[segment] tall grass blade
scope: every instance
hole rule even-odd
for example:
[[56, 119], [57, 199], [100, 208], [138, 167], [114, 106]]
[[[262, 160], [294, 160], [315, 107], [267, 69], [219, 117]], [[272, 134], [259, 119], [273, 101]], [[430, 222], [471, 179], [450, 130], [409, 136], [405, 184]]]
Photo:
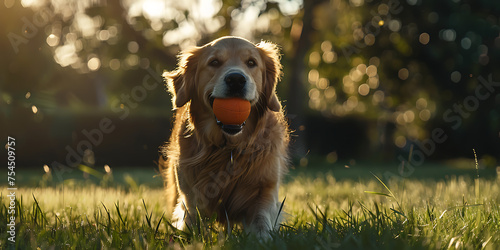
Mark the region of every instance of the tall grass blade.
[[383, 193], [379, 192], [369, 191], [364, 191], [364, 193], [379, 195], [383, 196], [392, 197], [390, 194]]
[[165, 212], [163, 212], [162, 217], [161, 215], [160, 219], [157, 224], [155, 231], [155, 235], [157, 235], [159, 228], [160, 225], [162, 220], [163, 220], [163, 219]]
[[120, 211], [119, 204], [117, 203], [115, 203], [115, 207], [117, 211], [117, 214], [119, 218], [122, 223], [124, 228], [126, 229], [126, 225], [125, 221], [122, 216]]
[[230, 223], [226, 209], [224, 208], [225, 215], [227, 224], [227, 234], [229, 235], [232, 231], [231, 225]]
[[400, 210], [402, 210], [402, 208], [399, 201], [398, 200], [394, 194], [382, 180], [376, 175], [372, 172], [370, 172], [384, 187], [389, 193], [390, 197], [392, 197], [396, 202]]
[[108, 220], [107, 230], [108, 234], [110, 233], [111, 227], [112, 222], [109, 210], [106, 207], [102, 201], [101, 203], [105, 210], [107, 214]]
[[475, 162], [476, 175], [475, 182], [475, 193], [476, 201], [478, 201], [479, 195], [479, 172], [478, 170], [479, 166], [475, 149], [473, 149], [474, 156]]
[[148, 212], [147, 207], [145, 203], [144, 199], [142, 199], [143, 205], [145, 209], [146, 215], [145, 213], [146, 221], [150, 229], [152, 229], [151, 221], [152, 215], [152, 211], [150, 215]]
[[32, 195], [36, 205], [36, 208], [35, 208], [37, 212], [36, 211], [35, 218], [39, 211], [40, 216], [43, 220], [42, 222], [42, 226], [44, 225], [43, 222], [45, 222], [45, 224], [49, 224], [48, 223], [47, 219], [46, 219], [44, 214], [41, 209], [37, 200], [34, 195], [33, 193]]
[[286, 196], [285, 195], [284, 199], [281, 204], [276, 218], [273, 228], [276, 228], [276, 226], [280, 217], [284, 204], [286, 200]]

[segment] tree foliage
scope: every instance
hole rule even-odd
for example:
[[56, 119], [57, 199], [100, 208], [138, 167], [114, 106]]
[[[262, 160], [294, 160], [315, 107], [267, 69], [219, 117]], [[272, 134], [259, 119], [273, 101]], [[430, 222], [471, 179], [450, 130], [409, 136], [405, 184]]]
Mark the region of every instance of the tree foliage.
[[[320, 153], [337, 152], [346, 142], [333, 142], [338, 139], [346, 140], [355, 133], [363, 134], [363, 139], [351, 143], [365, 143], [364, 153], [389, 152], [389, 158], [397, 151], [409, 151], [412, 146], [431, 138], [434, 128], [442, 128], [449, 139], [437, 147], [442, 156], [470, 156], [470, 147], [498, 158], [500, 115], [500, 74], [498, 70], [500, 54], [500, 2], [491, 0], [474, 1], [364, 0], [311, 0], [235, 1], [231, 0], [189, 1], [121, 1], [5, 1], [0, 19], [2, 32], [1, 91], [0, 109], [3, 123], [12, 129], [19, 123], [39, 123], [59, 117], [100, 112], [122, 116], [127, 108], [136, 116], [169, 116], [164, 111], [170, 109], [168, 98], [156, 85], [160, 85], [158, 78], [162, 70], [175, 68], [177, 52], [190, 46], [200, 45], [224, 35], [240, 35], [253, 41], [270, 40], [282, 47], [285, 76], [278, 89], [285, 104], [292, 128], [298, 136], [295, 142], [297, 154], [303, 155], [310, 149]], [[353, 125], [345, 131], [330, 131], [339, 127], [327, 125], [337, 121], [351, 121], [356, 124], [364, 124], [358, 132]], [[57, 137], [58, 124], [47, 123], [53, 137]], [[147, 89], [147, 81], [157, 81], [153, 92]], [[144, 95], [139, 102], [131, 102], [130, 97]], [[311, 121], [325, 124], [311, 126]], [[66, 133], [71, 133], [71, 126], [66, 128]], [[325, 134], [337, 134], [326, 139]], [[141, 83], [147, 92], [140, 90]]]

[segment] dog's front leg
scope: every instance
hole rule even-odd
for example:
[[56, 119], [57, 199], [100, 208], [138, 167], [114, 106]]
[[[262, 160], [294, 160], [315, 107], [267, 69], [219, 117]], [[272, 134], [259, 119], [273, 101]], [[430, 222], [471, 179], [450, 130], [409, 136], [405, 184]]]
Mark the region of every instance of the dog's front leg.
[[172, 225], [179, 230], [183, 231], [186, 225], [187, 225], [191, 226], [194, 221], [194, 217], [196, 214], [192, 213], [196, 210], [190, 209], [189, 204], [191, 204], [186, 201], [186, 199], [185, 195], [181, 195], [178, 200], [178, 202], [174, 210], [172, 218]]
[[261, 197], [260, 202], [255, 206], [257, 206], [254, 213], [250, 219], [250, 223], [246, 229], [249, 232], [254, 234], [258, 237], [262, 239], [266, 239], [270, 238], [270, 232], [273, 230], [278, 229], [281, 221], [281, 216], [279, 213], [279, 208], [281, 204], [277, 202], [278, 198], [278, 194], [277, 191], [269, 195], [269, 197]]

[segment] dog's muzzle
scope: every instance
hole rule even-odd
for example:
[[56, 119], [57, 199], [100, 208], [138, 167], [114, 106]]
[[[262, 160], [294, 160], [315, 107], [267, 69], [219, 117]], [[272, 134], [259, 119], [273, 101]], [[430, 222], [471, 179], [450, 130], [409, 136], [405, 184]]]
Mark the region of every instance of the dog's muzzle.
[[[248, 83], [247, 78], [242, 72], [238, 71], [229, 71], [224, 77], [223, 81], [226, 88], [222, 95], [226, 98], [231, 97], [238, 97], [243, 98], [246, 94], [246, 86]], [[226, 134], [231, 135], [235, 135], [241, 132], [245, 124], [245, 122], [239, 125], [231, 124], [228, 125], [224, 124], [215, 117], [217, 124]], [[210, 101], [213, 107], [213, 98], [211, 97]]]

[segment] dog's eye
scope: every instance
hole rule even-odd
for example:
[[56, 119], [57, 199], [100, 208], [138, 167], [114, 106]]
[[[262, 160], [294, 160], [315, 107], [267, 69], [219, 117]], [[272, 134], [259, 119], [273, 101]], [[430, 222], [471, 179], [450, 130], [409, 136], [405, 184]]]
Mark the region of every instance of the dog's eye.
[[249, 59], [247, 62], [247, 66], [253, 68], [251, 67], [255, 67], [257, 65], [254, 59]]
[[214, 59], [210, 61], [209, 64], [210, 66], [215, 67], [221, 66], [220, 65], [220, 61], [218, 59]]

